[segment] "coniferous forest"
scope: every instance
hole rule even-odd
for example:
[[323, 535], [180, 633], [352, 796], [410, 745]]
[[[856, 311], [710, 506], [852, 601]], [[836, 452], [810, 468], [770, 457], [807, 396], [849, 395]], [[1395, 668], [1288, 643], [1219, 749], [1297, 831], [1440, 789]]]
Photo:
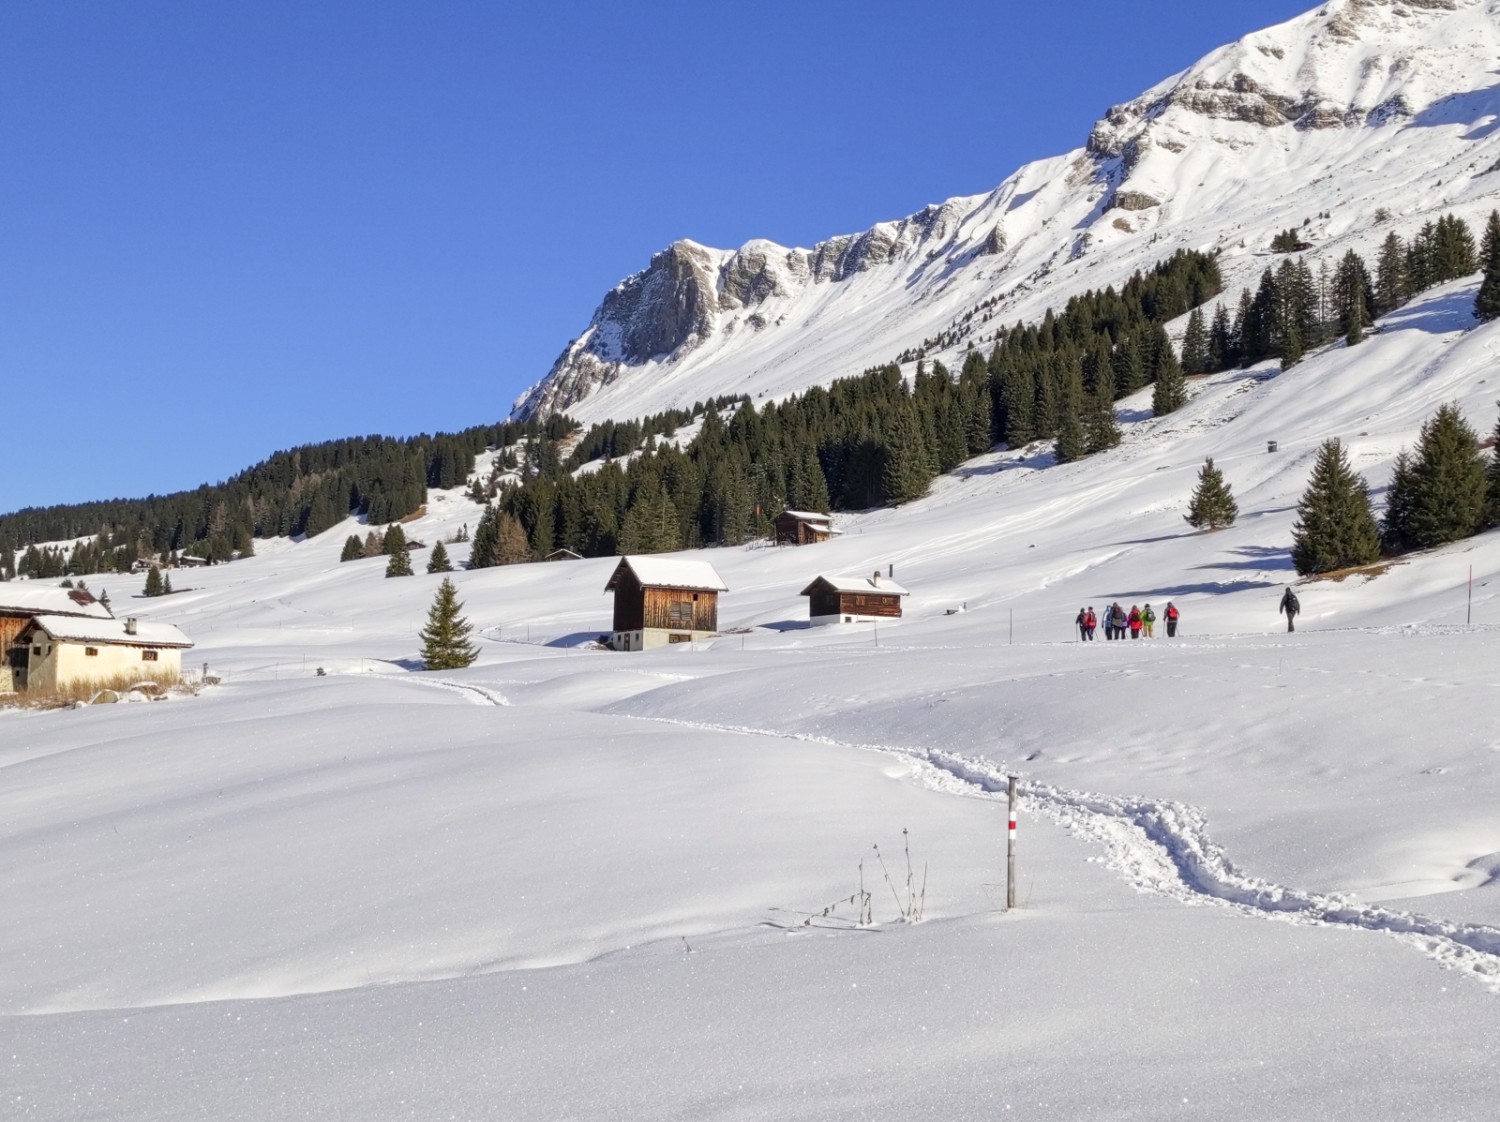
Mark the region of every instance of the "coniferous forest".
[[[1224, 289], [1213, 255], [1182, 250], [1116, 289], [1086, 292], [1031, 325], [1020, 323], [987, 333], [988, 353], [971, 348], [956, 372], [918, 350], [912, 379], [891, 363], [757, 408], [748, 398], [724, 398], [635, 420], [603, 422], [582, 433], [569, 418], [479, 426], [451, 434], [343, 439], [283, 451], [224, 482], [170, 495], [26, 509], [0, 518], [0, 576], [54, 577], [129, 569], [138, 560], [194, 554], [212, 563], [252, 554], [256, 537], [318, 534], [356, 512], [376, 526], [397, 521], [420, 508], [428, 489], [470, 484], [470, 495], [487, 506], [474, 532], [473, 568], [531, 560], [563, 547], [586, 556], [662, 551], [762, 537], [781, 509], [847, 510], [907, 502], [923, 495], [934, 478], [1003, 442], [1013, 449], [1050, 440], [1059, 464], [1108, 450], [1121, 440], [1113, 404], [1151, 386], [1153, 413], [1166, 414], [1186, 404], [1186, 376], [1276, 360], [1293, 367], [1312, 349], [1339, 339], [1356, 346], [1374, 321], [1434, 285], [1486, 270], [1475, 315], [1489, 319], [1500, 305], [1500, 218], [1492, 218], [1480, 248], [1463, 220], [1450, 215], [1427, 224], [1408, 242], [1392, 231], [1372, 267], [1354, 252], [1315, 273], [1296, 252], [1308, 247], [1283, 233], [1272, 248], [1288, 255], [1231, 306], [1214, 301]], [[471, 478], [477, 453], [504, 449], [489, 479]], [[1188, 314], [1179, 354], [1167, 336], [1166, 323]], [[664, 438], [699, 420], [700, 432], [682, 448]], [[988, 322], [987, 303], [973, 310], [963, 322]], [[69, 551], [33, 544], [79, 539]], [[13, 573], [10, 557], [25, 549]]]

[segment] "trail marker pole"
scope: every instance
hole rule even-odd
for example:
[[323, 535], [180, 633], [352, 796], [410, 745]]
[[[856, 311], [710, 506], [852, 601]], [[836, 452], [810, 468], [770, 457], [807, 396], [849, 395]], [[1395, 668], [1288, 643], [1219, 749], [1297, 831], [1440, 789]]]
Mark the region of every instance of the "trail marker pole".
[[1009, 645], [1013, 645], [1014, 637], [1014, 611], [1012, 607], [1009, 613]]
[[1468, 591], [1468, 603], [1466, 619], [1466, 626], [1472, 626], [1472, 598], [1473, 576], [1473, 566], [1469, 566]]
[[1006, 888], [1007, 910], [1013, 910], [1016, 905], [1016, 850], [1017, 828], [1017, 776], [1008, 776], [1008, 791], [1009, 813], [1007, 851], [1007, 873]]

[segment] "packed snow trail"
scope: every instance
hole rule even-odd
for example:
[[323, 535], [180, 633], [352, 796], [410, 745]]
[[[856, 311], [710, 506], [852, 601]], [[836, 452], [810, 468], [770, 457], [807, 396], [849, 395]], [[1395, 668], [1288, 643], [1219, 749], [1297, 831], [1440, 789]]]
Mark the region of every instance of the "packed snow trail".
[[[1350, 928], [1390, 935], [1414, 946], [1446, 968], [1469, 974], [1493, 992], [1500, 993], [1500, 928], [1451, 921], [1364, 904], [1340, 896], [1311, 893], [1279, 885], [1240, 872], [1208, 834], [1206, 817], [1199, 809], [1175, 802], [1083, 793], [1023, 779], [1019, 786], [1024, 807], [1105, 848], [1105, 863], [1139, 891], [1159, 894], [1190, 904], [1215, 904], [1255, 916], [1300, 924]], [[656, 722], [745, 735], [777, 737], [899, 756], [925, 764], [924, 780], [932, 789], [996, 799], [1005, 795], [1009, 778], [1004, 769], [985, 759], [940, 750], [847, 742], [817, 735], [643, 716]]]
[[507, 707], [512, 703], [498, 691], [491, 688], [449, 680], [413, 675], [400, 680], [429, 688], [434, 688], [456, 693], [472, 704], [484, 706]]

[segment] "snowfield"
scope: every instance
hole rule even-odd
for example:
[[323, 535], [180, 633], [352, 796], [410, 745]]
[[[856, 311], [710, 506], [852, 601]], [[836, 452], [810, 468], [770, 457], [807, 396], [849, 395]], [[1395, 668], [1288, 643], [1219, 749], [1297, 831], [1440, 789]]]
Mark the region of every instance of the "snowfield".
[[[838, 516], [844, 536], [816, 547], [700, 550], [725, 579], [720, 638], [645, 654], [608, 654], [591, 645], [610, 625], [609, 558], [454, 573], [482, 654], [466, 671], [420, 672], [416, 636], [439, 578], [384, 579], [384, 560], [336, 561], [353, 521], [309, 541], [259, 543], [256, 558], [179, 574], [172, 597], [133, 599], [142, 578], [98, 578], [118, 612], [178, 624], [198, 643], [186, 661], [223, 678], [195, 699], [0, 716], [0, 1117], [22, 1119], [685, 1119], [1248, 1119], [1492, 1118], [1500, 1083], [1489, 1053], [1500, 1024], [1500, 743], [1493, 687], [1500, 669], [1500, 533], [1401, 560], [1379, 574], [1297, 585], [1305, 612], [1290, 636], [1278, 614], [1296, 505], [1320, 439], [1340, 435], [1379, 497], [1395, 454], [1439, 403], [1455, 399], [1481, 431], [1495, 424], [1500, 326], [1473, 327], [1474, 281], [1427, 293], [1358, 348], [1331, 347], [1286, 374], [1269, 366], [1197, 380], [1187, 409], [1152, 420], [1146, 394], [1120, 403], [1127, 437], [1119, 450], [1059, 468], [1045, 446], [981, 457], [909, 507]], [[912, 592], [901, 624], [808, 629], [798, 591], [815, 575], [890, 570]], [[1183, 609], [1178, 640], [1078, 643], [1073, 615], [1117, 601]], [[1222, 466], [1242, 511], [1233, 529], [1199, 535], [1181, 517], [1204, 455]], [[1005, 775], [1022, 777], [1019, 909], [1004, 912]], [[435, 494], [407, 534], [431, 545], [478, 516], [457, 490]], [[906, 923], [907, 839], [924, 915]], [[861, 874], [877, 923], [855, 926]]]

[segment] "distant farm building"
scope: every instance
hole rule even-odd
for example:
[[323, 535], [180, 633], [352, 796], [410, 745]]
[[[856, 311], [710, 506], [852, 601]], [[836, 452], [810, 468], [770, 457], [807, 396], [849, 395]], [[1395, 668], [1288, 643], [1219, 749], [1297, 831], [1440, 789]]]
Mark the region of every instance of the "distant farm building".
[[871, 577], [856, 577], [820, 575], [800, 594], [809, 598], [809, 620], [812, 625], [867, 622], [902, 618], [902, 598], [909, 595], [908, 590], [876, 571]]
[[621, 651], [641, 651], [711, 636], [717, 632], [717, 595], [729, 589], [708, 562], [674, 560], [654, 557], [626, 557], [621, 559], [604, 589], [615, 594], [612, 647]]
[[92, 682], [111, 682], [129, 678], [175, 681], [180, 676], [182, 651], [193, 645], [183, 632], [169, 624], [70, 616], [38, 615], [29, 621], [13, 643], [11, 665], [15, 689], [54, 690]]
[[33, 618], [43, 615], [64, 616], [108, 620], [113, 618], [109, 609], [86, 589], [71, 589], [52, 586], [37, 586], [27, 582], [0, 582], [0, 693], [10, 692], [14, 688], [15, 660], [19, 660], [23, 678], [25, 669], [24, 649], [20, 655], [13, 653], [15, 640]]
[[546, 555], [545, 561], [562, 561], [581, 560], [582, 556], [574, 551], [564, 548], [559, 548]]
[[773, 520], [776, 544], [805, 545], [826, 541], [842, 532], [833, 528], [830, 515], [812, 512], [786, 510]]

